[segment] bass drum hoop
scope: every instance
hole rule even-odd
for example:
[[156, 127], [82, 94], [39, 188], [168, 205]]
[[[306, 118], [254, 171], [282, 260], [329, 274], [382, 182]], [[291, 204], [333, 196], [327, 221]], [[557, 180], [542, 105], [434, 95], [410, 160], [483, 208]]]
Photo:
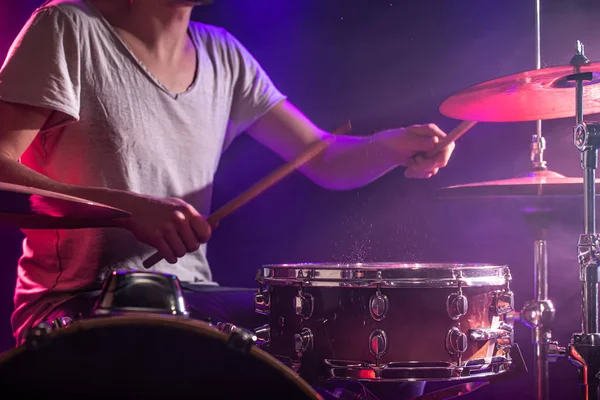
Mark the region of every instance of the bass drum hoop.
[[[52, 346], [52, 340], [67, 335], [78, 335], [76, 333], [109, 327], [129, 326], [133, 325], [142, 326], [158, 326], [186, 330], [199, 336], [218, 340], [225, 344], [228, 340], [228, 336], [204, 322], [163, 315], [128, 314], [126, 315], [105, 316], [76, 321], [65, 327], [53, 331], [40, 338], [40, 347]], [[252, 345], [248, 354], [271, 367], [280, 373], [287, 379], [295, 383], [298, 388], [310, 399], [322, 400], [315, 390], [292, 370], [264, 351]], [[25, 352], [31, 351], [37, 346], [32, 343], [26, 343], [0, 355], [0, 365], [4, 365]]]

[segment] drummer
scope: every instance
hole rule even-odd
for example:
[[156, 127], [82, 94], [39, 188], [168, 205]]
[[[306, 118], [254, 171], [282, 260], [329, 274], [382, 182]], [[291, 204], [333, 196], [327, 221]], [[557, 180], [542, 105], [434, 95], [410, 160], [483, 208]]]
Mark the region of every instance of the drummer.
[[[213, 178], [223, 151], [244, 132], [287, 161], [294, 157], [313, 142], [329, 137], [330, 133], [316, 126], [281, 93], [254, 57], [236, 38], [222, 28], [190, 21], [191, 9], [203, 1], [163, 0], [51, 0], [35, 11], [13, 43], [0, 75], [0, 180], [80, 197], [129, 211], [132, 218], [112, 222], [109, 227], [77, 230], [24, 230], [23, 254], [19, 261], [12, 325], [17, 343], [21, 343], [27, 330], [46, 318], [87, 308], [108, 270], [143, 270], [142, 262], [157, 250], [164, 259], [151, 270], [176, 275], [187, 287], [190, 305], [201, 315], [252, 327], [254, 316], [250, 291], [221, 289], [213, 280], [206, 256], [206, 246], [213, 228], [204, 220], [210, 207]], [[397, 167], [403, 167], [407, 178], [430, 178], [446, 165], [455, 147], [451, 144], [431, 159], [418, 155], [431, 149], [446, 134], [435, 125], [429, 124], [388, 130], [361, 137], [340, 136], [325, 152], [300, 170], [317, 185], [337, 191], [362, 187]]]

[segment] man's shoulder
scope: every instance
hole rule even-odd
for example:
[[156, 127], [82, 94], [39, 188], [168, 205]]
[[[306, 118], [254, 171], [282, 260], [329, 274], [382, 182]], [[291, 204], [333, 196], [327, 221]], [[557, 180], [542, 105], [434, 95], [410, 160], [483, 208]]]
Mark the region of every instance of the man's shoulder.
[[92, 15], [92, 11], [86, 2], [82, 0], [48, 0], [37, 9], [36, 12], [60, 13], [62, 15], [66, 16], [75, 21], [88, 17]]
[[196, 36], [202, 40], [209, 40], [221, 42], [225, 42], [228, 41], [231, 35], [225, 28], [214, 25], [204, 23], [195, 21], [190, 21], [190, 27], [192, 31]]
[[242, 46], [236, 37], [226, 29], [222, 27], [199, 22], [192, 21], [190, 24], [192, 34], [196, 37], [197, 41], [203, 45], [207, 51], [223, 55], [224, 53], [228, 57], [238, 57]]

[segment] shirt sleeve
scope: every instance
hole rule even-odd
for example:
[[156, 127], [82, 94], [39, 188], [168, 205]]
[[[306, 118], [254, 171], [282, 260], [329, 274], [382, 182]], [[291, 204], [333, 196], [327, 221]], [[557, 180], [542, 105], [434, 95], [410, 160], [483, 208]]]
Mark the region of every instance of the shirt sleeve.
[[57, 7], [44, 7], [35, 11], [12, 44], [0, 73], [0, 100], [49, 109], [53, 112], [44, 129], [50, 129], [66, 123], [79, 120], [80, 100], [80, 43], [75, 22], [70, 17]]
[[278, 89], [258, 62], [246, 48], [232, 35], [226, 32], [229, 49], [232, 54], [235, 71], [235, 78], [231, 111], [230, 120], [230, 128], [234, 129], [236, 135], [244, 131], [258, 119], [269, 111], [274, 105], [287, 98]]

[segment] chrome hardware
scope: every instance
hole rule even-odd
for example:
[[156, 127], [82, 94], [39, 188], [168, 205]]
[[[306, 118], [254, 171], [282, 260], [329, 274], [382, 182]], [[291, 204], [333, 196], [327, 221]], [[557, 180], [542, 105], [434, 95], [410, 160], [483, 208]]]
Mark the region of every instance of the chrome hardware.
[[37, 325], [26, 332], [25, 337], [25, 344], [34, 348], [37, 348], [45, 344], [49, 338], [49, 334], [54, 330], [51, 324], [47, 322], [42, 322]]
[[257, 337], [256, 344], [260, 346], [265, 346], [269, 345], [271, 341], [270, 326], [266, 324], [259, 327], [254, 330], [254, 333]]
[[494, 292], [494, 297], [492, 301], [491, 311], [493, 315], [497, 316], [506, 314], [514, 311], [514, 296], [513, 292], [509, 290], [500, 290]]
[[257, 275], [257, 280], [263, 285], [276, 285], [312, 287], [333, 287], [356, 288], [374, 287], [378, 285], [382, 288], [457, 288], [457, 275], [460, 271], [462, 287], [475, 287], [502, 286], [506, 284], [506, 273], [508, 269], [507, 265], [443, 263], [399, 263], [309, 263], [264, 265]]
[[555, 316], [555, 309], [552, 302], [550, 300], [540, 301], [532, 300], [525, 303], [521, 312], [520, 313], [520, 320], [531, 328], [550, 328]]
[[388, 341], [386, 333], [382, 330], [377, 330], [373, 331], [370, 335], [369, 340], [369, 347], [370, 351], [375, 357], [380, 358], [387, 353], [388, 347]]
[[177, 277], [173, 275], [151, 272], [127, 271], [112, 271], [103, 284], [102, 290], [93, 308], [93, 314], [98, 315], [108, 315], [135, 312], [152, 313], [178, 316], [187, 318], [189, 314], [180, 283]]
[[446, 336], [446, 348], [447, 352], [451, 355], [464, 353], [468, 347], [468, 341], [467, 336], [463, 333], [456, 327], [452, 327], [448, 332]]
[[247, 354], [256, 343], [257, 341], [257, 337], [254, 333], [247, 330], [239, 328], [236, 328], [231, 331], [229, 338], [227, 342], [227, 347], [235, 351]]
[[369, 311], [371, 316], [374, 320], [379, 322], [385, 319], [389, 308], [389, 302], [387, 296], [383, 295], [378, 289], [376, 294], [371, 297], [369, 301]]
[[237, 329], [238, 329], [236, 325], [229, 323], [220, 322], [216, 324], [216, 328], [221, 332], [226, 334], [230, 334]]
[[509, 324], [514, 324], [514, 322], [519, 321], [521, 320], [521, 316], [520, 312], [513, 311], [505, 314], [505, 318], [504, 321]]
[[567, 349], [558, 345], [558, 342], [554, 341], [550, 341], [547, 345], [548, 361], [551, 362], [556, 362], [558, 358], [566, 357], [567, 353]]
[[313, 348], [313, 335], [310, 329], [304, 327], [300, 333], [294, 335], [295, 349], [299, 356], [302, 356], [302, 354], [307, 352], [311, 352]]
[[599, 148], [600, 146], [600, 124], [596, 122], [583, 122], [574, 127], [573, 139], [575, 145], [580, 151], [584, 151], [588, 149]]
[[302, 289], [299, 288], [298, 295], [294, 297], [294, 307], [296, 315], [300, 316], [304, 319], [308, 319], [312, 316], [314, 309], [314, 299], [312, 295], [308, 293], [303, 294]]
[[63, 328], [69, 325], [73, 322], [72, 318], [68, 317], [60, 317], [52, 321], [51, 325], [53, 329], [56, 329]]
[[446, 302], [446, 306], [447, 312], [449, 316], [452, 320], [458, 320], [462, 316], [466, 315], [468, 308], [468, 300], [462, 293], [461, 288], [459, 293], [453, 293], [449, 295]]
[[256, 313], [269, 316], [270, 312], [270, 293], [265, 291], [261, 291], [254, 295], [254, 308]]
[[479, 342], [483, 342], [491, 340], [495, 340], [497, 345], [504, 347], [508, 347], [512, 346], [513, 338], [512, 326], [507, 325], [502, 327], [498, 329], [484, 328], [475, 328], [469, 329], [468, 334], [469, 339], [475, 341]]
[[[383, 382], [404, 381], [438, 381], [442, 379], [447, 382], [469, 380], [504, 374], [511, 370], [518, 371], [518, 362], [514, 357], [508, 358], [504, 356], [494, 356], [490, 358], [470, 360], [460, 364], [453, 362], [423, 362], [419, 361], [407, 362], [392, 362], [376, 365], [362, 361], [348, 360], [324, 359], [324, 367], [328, 377], [337, 380], [362, 380]], [[517, 352], [517, 346], [512, 351]]]
[[546, 141], [544, 137], [536, 134], [532, 136], [532, 141], [530, 147], [530, 159], [533, 164], [533, 168], [536, 170], [543, 170], [547, 169], [547, 163], [544, 159], [544, 152], [546, 149]]
[[285, 323], [285, 318], [282, 316], [281, 315], [278, 319], [278, 324], [280, 327], [284, 327]]
[[448, 315], [451, 319], [456, 321], [462, 316], [466, 314], [468, 310], [468, 300], [463, 294], [462, 288], [463, 284], [463, 276], [462, 271], [458, 271], [458, 273], [456, 277], [457, 281], [457, 287], [458, 289], [456, 293], [453, 293], [448, 296], [446, 302], [446, 308]]

